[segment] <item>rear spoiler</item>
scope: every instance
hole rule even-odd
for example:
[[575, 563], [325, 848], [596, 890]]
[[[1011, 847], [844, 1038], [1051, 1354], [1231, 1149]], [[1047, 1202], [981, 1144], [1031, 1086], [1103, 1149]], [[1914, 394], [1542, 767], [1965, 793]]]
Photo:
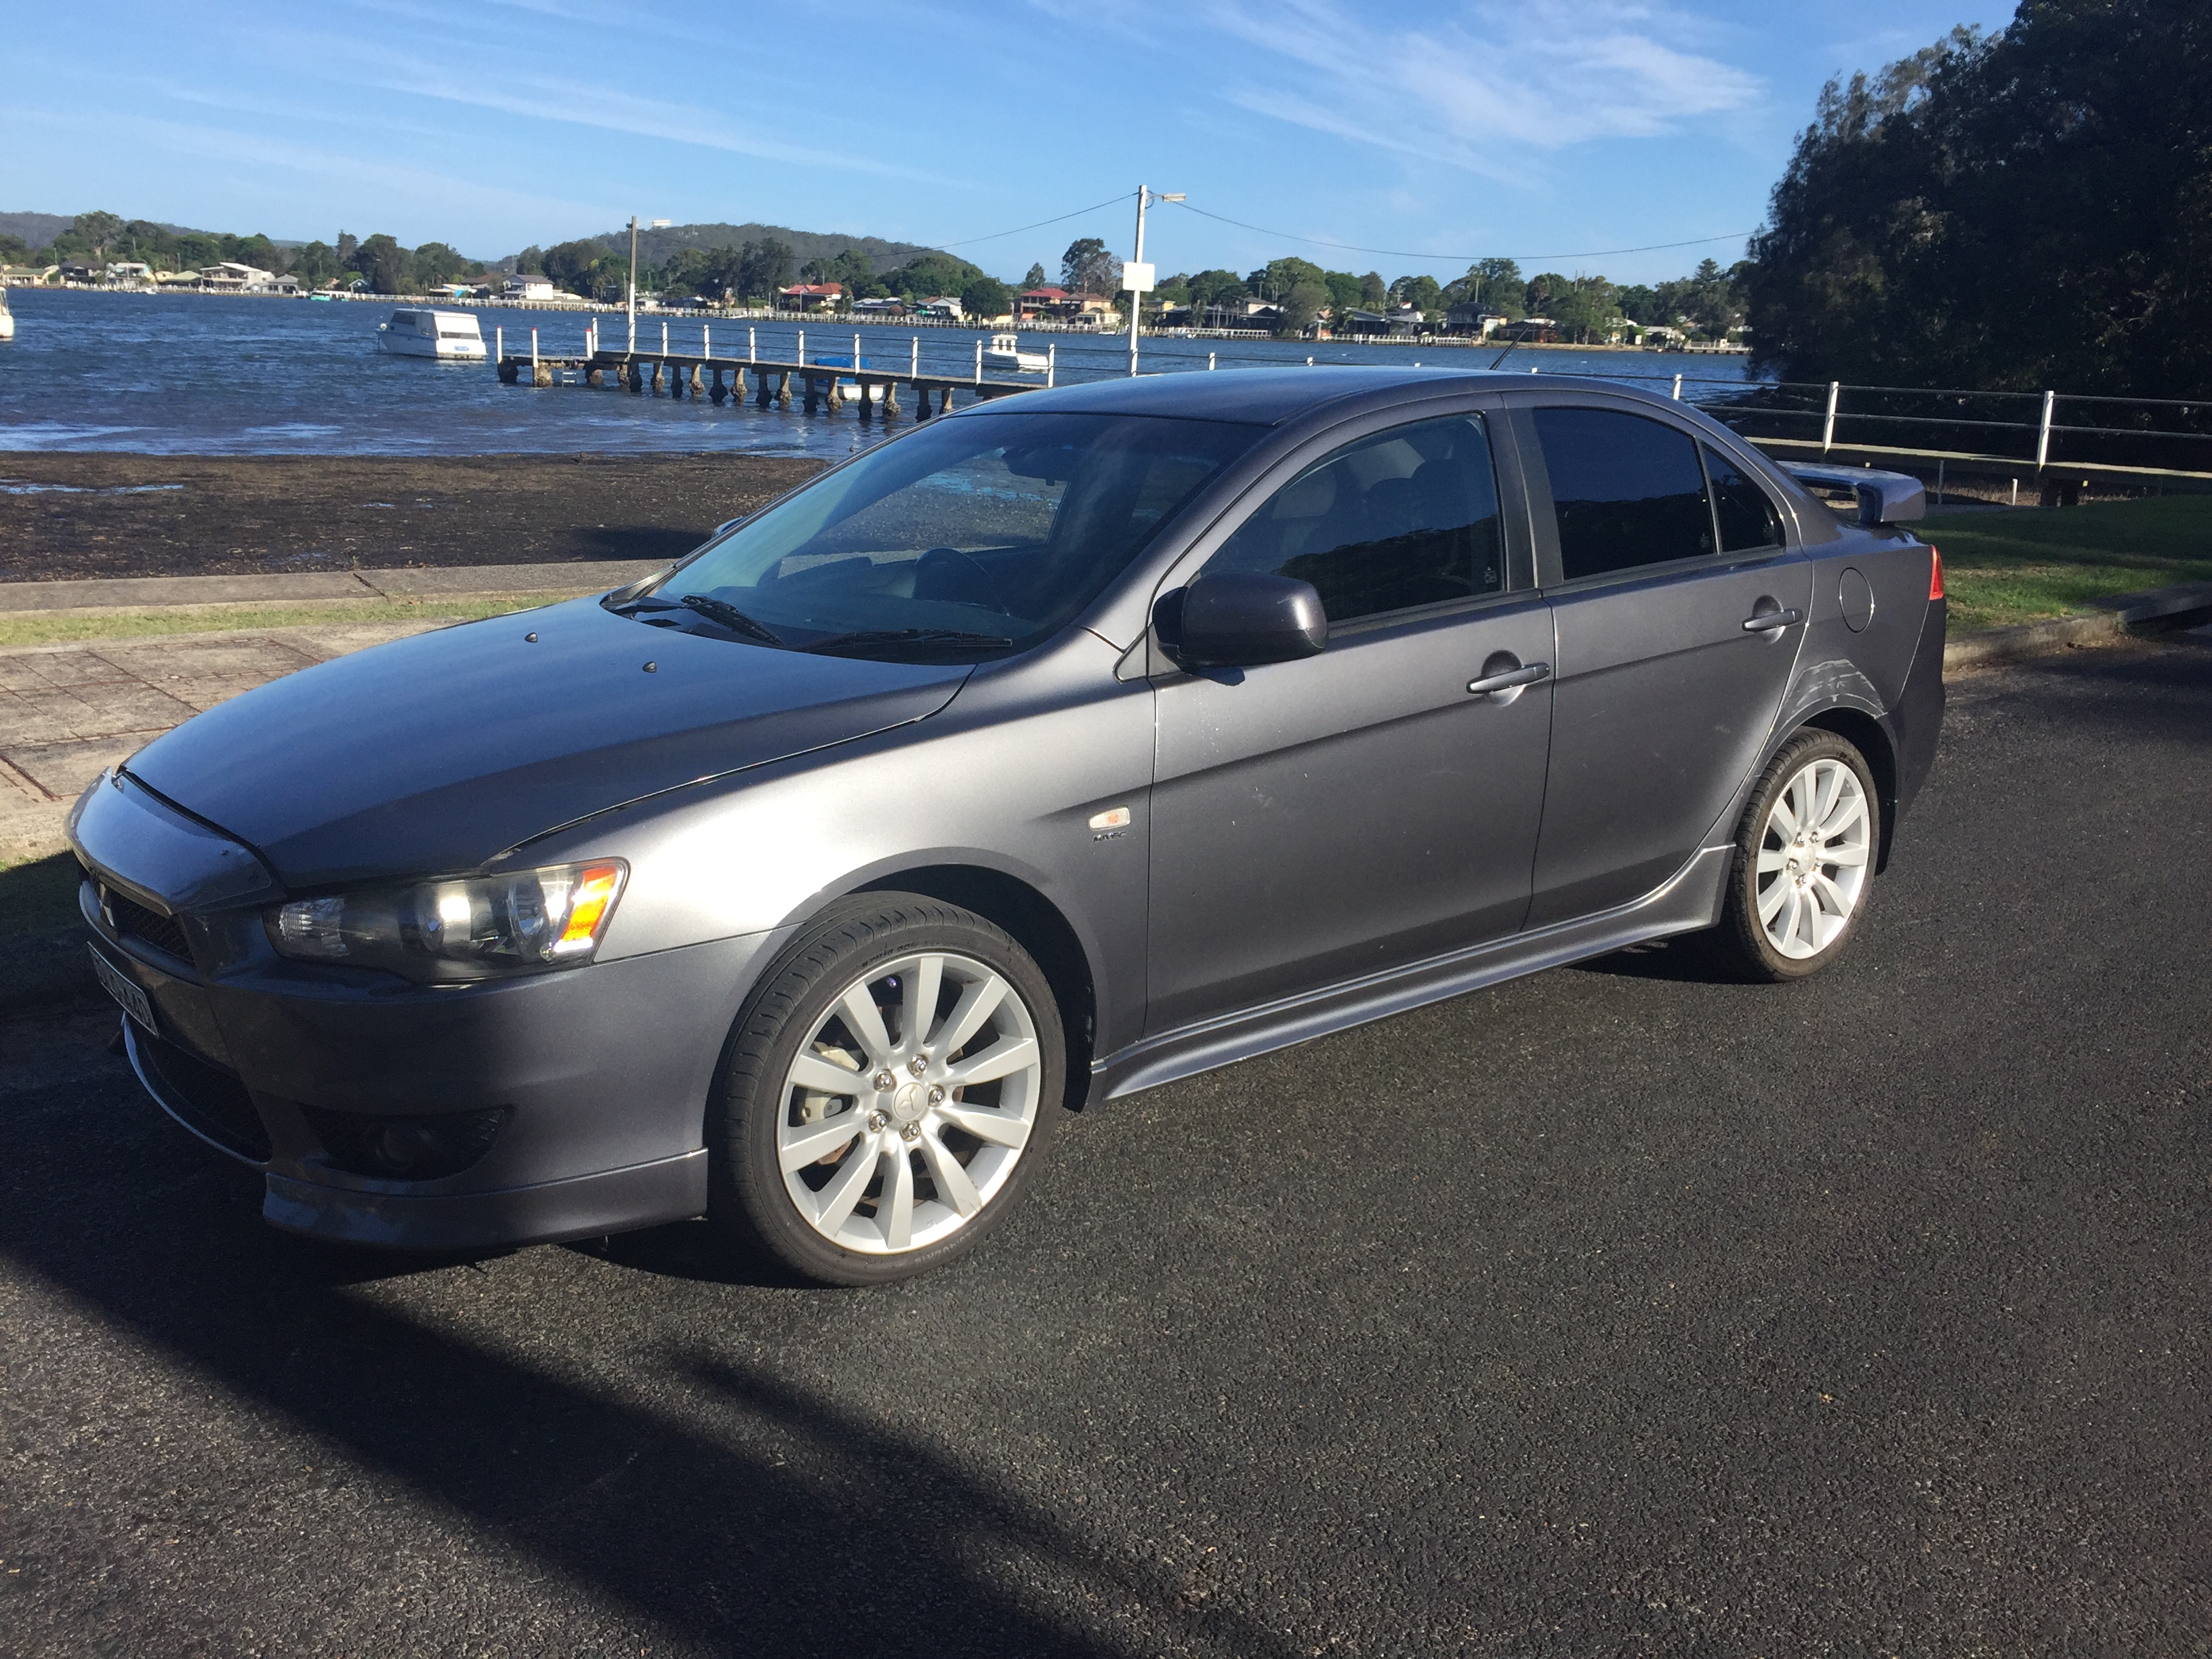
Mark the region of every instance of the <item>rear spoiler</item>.
[[1922, 519], [1926, 515], [1925, 489], [1917, 478], [1900, 473], [1837, 465], [1783, 464], [1783, 470], [1799, 483], [1830, 489], [1855, 491], [1860, 524], [1884, 525]]

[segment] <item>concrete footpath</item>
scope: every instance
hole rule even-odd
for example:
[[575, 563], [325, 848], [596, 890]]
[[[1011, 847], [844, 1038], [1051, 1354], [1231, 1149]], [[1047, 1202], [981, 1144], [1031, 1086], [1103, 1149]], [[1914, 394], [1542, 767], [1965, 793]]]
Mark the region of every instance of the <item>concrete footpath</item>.
[[[352, 651], [451, 623], [451, 617], [432, 615], [419, 619], [339, 621], [0, 648], [0, 864], [60, 851], [68, 806], [101, 770], [197, 713], [272, 679]], [[192, 612], [231, 606], [322, 608], [342, 603], [552, 596], [605, 591], [665, 567], [661, 562], [611, 562], [0, 584], [0, 615], [112, 616]]]

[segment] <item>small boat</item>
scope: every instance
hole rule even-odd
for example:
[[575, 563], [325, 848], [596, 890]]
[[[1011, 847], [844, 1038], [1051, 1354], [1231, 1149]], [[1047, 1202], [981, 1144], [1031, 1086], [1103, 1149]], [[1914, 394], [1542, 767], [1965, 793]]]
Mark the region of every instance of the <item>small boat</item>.
[[15, 322], [6, 300], [4, 287], [0, 287], [0, 343], [14, 339], [15, 329]]
[[1020, 349], [1017, 333], [1000, 332], [992, 335], [990, 344], [983, 355], [985, 365], [989, 368], [1029, 373], [1044, 373], [1048, 369], [1048, 359], [1046, 352]]
[[[841, 398], [848, 401], [880, 402], [884, 395], [884, 386], [879, 382], [865, 386], [853, 378], [840, 376], [837, 380]], [[843, 355], [817, 355], [811, 359], [810, 366], [836, 368], [854, 368], [856, 361], [851, 353]], [[871, 368], [870, 361], [864, 356], [858, 359], [857, 367], [864, 372]]]
[[477, 317], [465, 312], [399, 309], [378, 328], [379, 348], [388, 353], [447, 360], [481, 362], [488, 356]]

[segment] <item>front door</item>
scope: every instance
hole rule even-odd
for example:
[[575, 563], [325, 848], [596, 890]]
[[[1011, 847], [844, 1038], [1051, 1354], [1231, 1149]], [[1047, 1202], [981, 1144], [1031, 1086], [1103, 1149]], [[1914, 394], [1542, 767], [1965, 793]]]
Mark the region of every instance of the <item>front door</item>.
[[[1540, 526], [1557, 534], [1555, 545], [1539, 548], [1559, 631], [1550, 769], [1528, 925], [1534, 927], [1587, 915], [1638, 898], [1678, 872], [1711, 834], [1725, 837], [1734, 826], [1717, 823], [1764, 748], [1790, 678], [1811, 599], [1811, 564], [1784, 545], [1781, 516], [1756, 483], [1680, 426], [1623, 409], [1586, 404], [1528, 410], [1523, 445]], [[1552, 512], [1541, 511], [1547, 474]]]
[[1350, 442], [1298, 473], [1253, 512], [1206, 568], [1274, 571], [1314, 583], [1329, 616], [1333, 637], [1319, 656], [1236, 672], [1171, 676], [1158, 685], [1158, 754], [1152, 803], [1149, 1030], [1157, 1033], [1511, 933], [1522, 922], [1541, 805], [1552, 696], [1548, 683], [1472, 694], [1470, 682], [1552, 659], [1549, 609], [1528, 591], [1509, 592], [1497, 483], [1484, 416], [1471, 413], [1389, 428]]

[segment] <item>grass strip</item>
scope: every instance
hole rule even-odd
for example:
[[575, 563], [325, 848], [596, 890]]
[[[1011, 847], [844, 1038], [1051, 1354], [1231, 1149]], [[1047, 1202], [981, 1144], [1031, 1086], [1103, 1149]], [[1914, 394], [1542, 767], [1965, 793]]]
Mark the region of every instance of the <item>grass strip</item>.
[[334, 601], [326, 605], [218, 605], [118, 610], [112, 614], [0, 613], [0, 647], [316, 625], [473, 620], [557, 603], [575, 595], [543, 592], [414, 600]]
[[2212, 496], [2170, 496], [2067, 508], [1933, 514], [1913, 529], [1942, 550], [1953, 635], [2079, 613], [2102, 597], [2212, 579]]

